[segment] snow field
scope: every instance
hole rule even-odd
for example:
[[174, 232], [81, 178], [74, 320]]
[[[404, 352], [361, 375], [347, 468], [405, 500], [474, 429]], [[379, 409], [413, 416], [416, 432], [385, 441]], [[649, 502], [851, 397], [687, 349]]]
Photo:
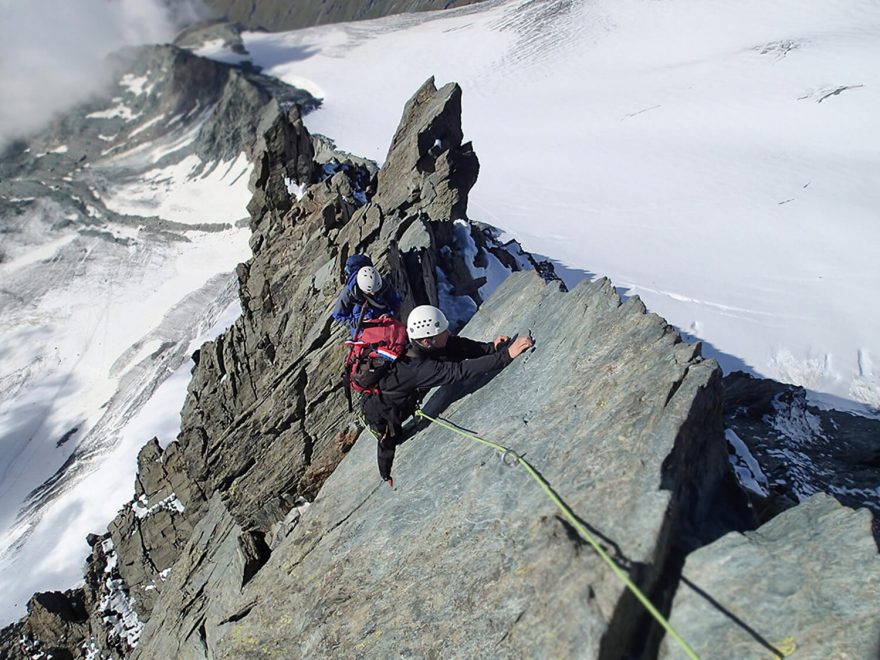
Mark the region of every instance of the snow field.
[[[241, 313], [236, 299], [226, 311], [212, 308], [213, 300], [196, 300], [183, 327], [167, 315], [183, 300], [204, 288], [206, 297], [215, 297], [220, 289], [214, 278], [249, 257], [249, 229], [231, 227], [212, 232], [187, 232], [191, 240], [167, 242], [125, 226], [118, 233], [127, 235], [128, 245], [82, 235], [66, 236], [28, 251], [2, 266], [4, 285], [19, 292], [28, 303], [0, 318], [3, 353], [0, 410], [0, 496], [0, 593], [5, 594], [0, 615], [7, 621], [19, 616], [33, 591], [72, 585], [81, 579], [81, 560], [89, 552], [84, 539], [89, 532], [101, 532], [132, 493], [138, 450], [154, 435], [165, 445], [176, 437], [191, 366], [188, 356], [202, 343], [222, 331]], [[227, 223], [246, 215], [248, 166], [243, 158], [216, 168], [204, 179], [170, 178], [166, 183], [168, 194], [151, 214], [180, 222]], [[60, 485], [60, 495], [21, 516], [28, 496], [63, 465], [75, 448], [79, 457], [76, 467]], [[174, 352], [152, 357], [165, 343], [189, 342], [178, 363], [166, 361]], [[174, 373], [153, 373], [171, 368]]]
[[248, 216], [245, 207], [250, 197], [248, 186], [250, 167], [245, 154], [241, 153], [235, 160], [218, 163], [215, 167], [200, 175], [194, 174], [203, 163], [198, 156], [192, 155], [183, 159], [177, 164], [148, 172], [136, 182], [115, 189], [104, 201], [108, 208], [120, 214], [148, 216], [155, 215], [167, 220], [189, 224], [219, 223], [224, 222], [232, 223]]

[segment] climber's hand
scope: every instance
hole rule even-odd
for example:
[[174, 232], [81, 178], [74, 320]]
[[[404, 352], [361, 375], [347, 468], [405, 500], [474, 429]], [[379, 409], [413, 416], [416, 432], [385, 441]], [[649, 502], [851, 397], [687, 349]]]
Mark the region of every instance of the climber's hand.
[[506, 343], [510, 341], [510, 337], [501, 335], [495, 338], [493, 343], [496, 350], [497, 350]]
[[534, 342], [531, 336], [526, 336], [517, 338], [509, 347], [508, 351], [511, 358], [514, 359], [523, 352], [533, 346]]

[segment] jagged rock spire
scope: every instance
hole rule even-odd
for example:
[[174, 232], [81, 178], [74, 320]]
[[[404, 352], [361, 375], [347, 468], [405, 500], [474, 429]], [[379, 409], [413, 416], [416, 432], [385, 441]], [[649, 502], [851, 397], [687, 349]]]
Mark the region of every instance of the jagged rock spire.
[[470, 143], [462, 144], [461, 107], [462, 90], [457, 83], [450, 83], [437, 90], [432, 76], [419, 89], [407, 103], [378, 178], [379, 188], [376, 202], [386, 210], [397, 208], [404, 210], [416, 205], [425, 216], [433, 220], [448, 220], [466, 217], [468, 193], [477, 180], [479, 163]]

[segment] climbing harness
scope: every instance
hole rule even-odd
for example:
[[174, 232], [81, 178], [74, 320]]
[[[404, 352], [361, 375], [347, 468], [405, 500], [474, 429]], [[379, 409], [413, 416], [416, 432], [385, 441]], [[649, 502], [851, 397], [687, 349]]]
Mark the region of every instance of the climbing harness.
[[559, 510], [565, 519], [596, 552], [656, 620], [679, 645], [691, 660], [699, 660], [699, 657], [683, 638], [614, 561], [601, 545], [593, 537], [564, 502], [555, 494], [547, 481], [523, 458], [511, 449], [463, 430], [443, 420], [434, 418], [417, 409], [414, 415], [444, 428], [472, 441], [488, 446], [500, 452], [505, 460], [509, 458], [514, 465], [519, 464], [535, 480]]

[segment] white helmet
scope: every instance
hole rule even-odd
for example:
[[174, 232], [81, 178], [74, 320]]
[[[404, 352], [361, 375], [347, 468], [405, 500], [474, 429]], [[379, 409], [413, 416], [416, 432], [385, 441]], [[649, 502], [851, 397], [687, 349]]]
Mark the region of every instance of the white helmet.
[[448, 329], [449, 323], [443, 312], [439, 309], [430, 305], [422, 305], [414, 308], [410, 313], [407, 320], [407, 329], [408, 335], [411, 340], [428, 338], [436, 336]]
[[356, 279], [359, 289], [369, 295], [379, 292], [382, 286], [382, 279], [378, 271], [373, 266], [365, 266], [359, 269]]

